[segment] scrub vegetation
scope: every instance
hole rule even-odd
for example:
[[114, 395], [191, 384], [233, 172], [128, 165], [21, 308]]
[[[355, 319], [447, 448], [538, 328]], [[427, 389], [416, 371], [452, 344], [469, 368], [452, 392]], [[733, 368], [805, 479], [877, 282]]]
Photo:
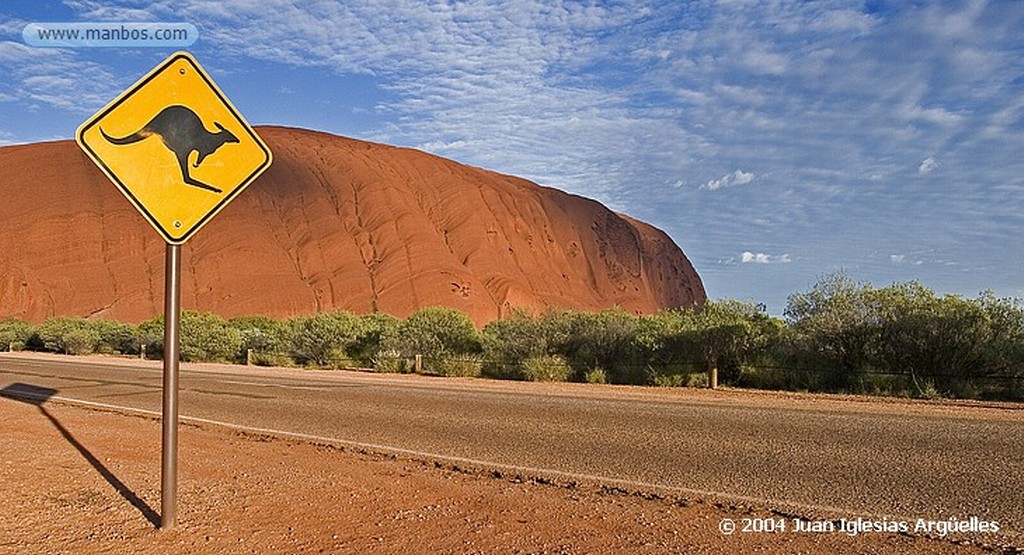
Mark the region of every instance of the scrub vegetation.
[[[181, 325], [182, 360], [328, 368], [361, 368], [384, 372], [417, 372], [438, 375], [538, 381], [562, 381], [669, 386], [698, 386], [706, 384], [706, 373], [715, 367], [721, 385], [755, 388], [905, 396], [1024, 400], [1024, 306], [1018, 299], [998, 298], [989, 292], [972, 299], [952, 295], [940, 296], [916, 281], [876, 288], [841, 273], [823, 277], [808, 291], [791, 295], [783, 318], [770, 317], [755, 303], [732, 300], [709, 301], [695, 308], [638, 316], [616, 309], [594, 312], [552, 309], [537, 315], [518, 311], [478, 329], [466, 315], [451, 308], [427, 307], [403, 319], [380, 313], [361, 315], [342, 310], [283, 320], [258, 315], [226, 320], [211, 313], [184, 312]], [[0, 348], [37, 350], [69, 354], [107, 353], [161, 358], [164, 325], [160, 317], [137, 324], [79, 318], [54, 318], [36, 326], [16, 319], [0, 320]]]

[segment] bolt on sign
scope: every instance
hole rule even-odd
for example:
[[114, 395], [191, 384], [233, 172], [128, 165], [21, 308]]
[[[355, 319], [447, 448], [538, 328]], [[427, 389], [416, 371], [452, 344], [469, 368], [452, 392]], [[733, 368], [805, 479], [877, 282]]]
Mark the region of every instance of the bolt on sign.
[[271, 165], [272, 157], [270, 150], [193, 57], [184, 51], [171, 56], [89, 119], [77, 131], [76, 142], [170, 245], [183, 243]]

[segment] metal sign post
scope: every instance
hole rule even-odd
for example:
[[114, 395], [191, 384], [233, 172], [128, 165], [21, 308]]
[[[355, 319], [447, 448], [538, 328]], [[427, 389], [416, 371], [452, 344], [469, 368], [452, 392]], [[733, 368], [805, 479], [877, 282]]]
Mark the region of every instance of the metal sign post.
[[166, 241], [165, 276], [161, 484], [161, 529], [171, 529], [176, 523], [178, 401], [181, 245], [269, 167], [273, 159], [270, 150], [190, 53], [178, 51], [81, 125], [76, 134], [76, 142]]
[[180, 315], [180, 278], [181, 246], [169, 244], [166, 246], [165, 263], [164, 343], [163, 366], [161, 491], [161, 529], [171, 529], [176, 523], [177, 474], [178, 381], [180, 354], [179, 343]]

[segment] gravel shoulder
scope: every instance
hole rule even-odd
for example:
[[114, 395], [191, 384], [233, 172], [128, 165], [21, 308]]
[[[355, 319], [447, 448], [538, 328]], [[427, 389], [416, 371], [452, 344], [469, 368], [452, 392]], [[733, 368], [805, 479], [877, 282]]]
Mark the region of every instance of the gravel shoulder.
[[851, 536], [844, 533], [737, 533], [727, 536], [718, 531], [722, 519], [785, 518], [763, 507], [732, 505], [716, 500], [645, 495], [592, 484], [551, 484], [525, 477], [455, 467], [450, 464], [356, 451], [342, 447], [228, 430], [214, 425], [183, 424], [180, 431], [179, 525], [171, 531], [156, 530], [153, 523], [159, 504], [160, 422], [154, 418], [51, 401], [41, 405], [0, 397], [0, 553], [404, 553], [944, 553], [990, 553], [1001, 548], [901, 533], [867, 533]]

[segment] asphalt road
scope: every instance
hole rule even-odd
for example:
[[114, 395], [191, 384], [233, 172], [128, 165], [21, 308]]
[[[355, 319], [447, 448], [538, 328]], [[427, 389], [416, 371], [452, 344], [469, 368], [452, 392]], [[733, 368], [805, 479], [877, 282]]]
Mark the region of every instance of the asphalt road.
[[[181, 375], [180, 414], [243, 426], [312, 435], [500, 466], [581, 475], [643, 487], [713, 493], [811, 513], [818, 507], [851, 517], [867, 515], [938, 520], [951, 518], [996, 520], [1004, 531], [1015, 536], [1024, 531], [1024, 410], [885, 402], [752, 393], [515, 383], [335, 372], [184, 365]], [[0, 354], [0, 389], [16, 384], [55, 389], [60, 397], [153, 411], [161, 410], [161, 370], [153, 362], [99, 362], [88, 358], [28, 357]]]

